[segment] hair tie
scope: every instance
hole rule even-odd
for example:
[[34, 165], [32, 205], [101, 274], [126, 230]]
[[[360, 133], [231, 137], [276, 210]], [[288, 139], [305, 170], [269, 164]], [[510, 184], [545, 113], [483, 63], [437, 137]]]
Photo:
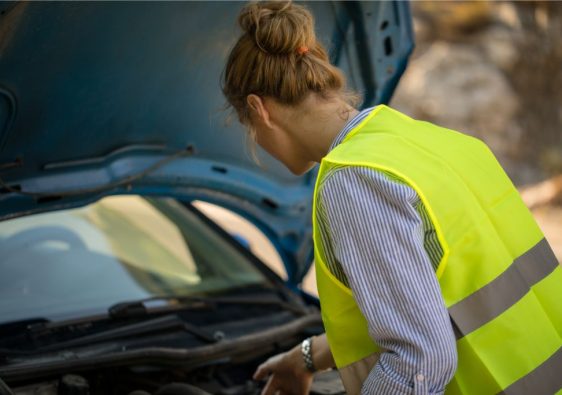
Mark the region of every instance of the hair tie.
[[304, 55], [304, 54], [308, 53], [309, 49], [307, 46], [302, 46], [297, 49], [297, 53], [300, 55]]

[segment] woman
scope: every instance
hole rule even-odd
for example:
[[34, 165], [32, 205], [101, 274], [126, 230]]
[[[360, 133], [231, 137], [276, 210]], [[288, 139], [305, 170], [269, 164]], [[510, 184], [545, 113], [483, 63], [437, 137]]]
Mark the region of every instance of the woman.
[[313, 219], [317, 281], [326, 335], [304, 340], [303, 344], [260, 365], [254, 379], [268, 379], [262, 394], [308, 394], [313, 371], [337, 366], [348, 394], [411, 394], [464, 393], [470, 394], [505, 393], [553, 393], [562, 388], [562, 340], [561, 270], [541, 232], [513, 186], [487, 147], [480, 141], [426, 122], [416, 121], [384, 105], [358, 112], [354, 107], [354, 95], [346, 91], [343, 73], [329, 63], [325, 48], [316, 40], [312, 16], [304, 7], [286, 2], [248, 3], [238, 18], [243, 33], [229, 55], [224, 74], [223, 93], [254, 140], [295, 174], [303, 174], [316, 163], [321, 163], [315, 192]]

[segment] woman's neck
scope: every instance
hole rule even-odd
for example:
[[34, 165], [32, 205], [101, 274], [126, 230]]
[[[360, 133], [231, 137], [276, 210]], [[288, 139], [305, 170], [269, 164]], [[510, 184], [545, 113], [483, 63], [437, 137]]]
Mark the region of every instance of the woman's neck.
[[317, 95], [310, 95], [298, 108], [293, 116], [293, 122], [288, 122], [286, 126], [290, 134], [302, 149], [301, 154], [305, 156], [309, 160], [319, 163], [324, 156], [328, 153], [331, 145], [339, 133], [344, 127], [348, 121], [358, 114], [358, 110], [352, 107], [340, 98], [330, 100], [322, 98]]

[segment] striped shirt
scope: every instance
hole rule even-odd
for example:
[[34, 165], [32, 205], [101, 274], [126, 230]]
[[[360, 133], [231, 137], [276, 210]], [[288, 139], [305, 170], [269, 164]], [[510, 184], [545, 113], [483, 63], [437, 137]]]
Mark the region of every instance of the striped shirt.
[[[327, 267], [337, 279], [350, 288], [359, 307], [367, 321], [371, 338], [385, 351], [363, 385], [362, 394], [441, 394], [456, 370], [456, 344], [450, 321], [435, 274], [436, 269], [443, 252], [427, 212], [417, 193], [402, 180], [391, 174], [365, 167], [338, 166], [330, 170], [319, 185], [317, 206], [318, 224]], [[369, 114], [372, 108], [368, 108], [352, 118], [333, 141], [330, 150], [339, 144], [351, 130]]]

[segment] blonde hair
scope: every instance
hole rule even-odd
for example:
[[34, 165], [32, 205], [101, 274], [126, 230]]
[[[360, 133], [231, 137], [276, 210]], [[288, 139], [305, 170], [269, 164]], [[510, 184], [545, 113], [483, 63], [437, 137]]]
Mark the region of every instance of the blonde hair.
[[298, 105], [311, 91], [326, 97], [337, 95], [353, 106], [357, 104], [358, 95], [345, 90], [345, 78], [341, 70], [330, 64], [327, 51], [316, 39], [313, 16], [306, 8], [288, 1], [249, 2], [242, 10], [238, 18], [238, 22], [243, 31], [229, 55], [223, 75], [222, 90], [229, 104], [237, 113], [239, 121], [251, 128], [247, 96], [252, 93], [262, 97], [270, 97], [285, 105]]

